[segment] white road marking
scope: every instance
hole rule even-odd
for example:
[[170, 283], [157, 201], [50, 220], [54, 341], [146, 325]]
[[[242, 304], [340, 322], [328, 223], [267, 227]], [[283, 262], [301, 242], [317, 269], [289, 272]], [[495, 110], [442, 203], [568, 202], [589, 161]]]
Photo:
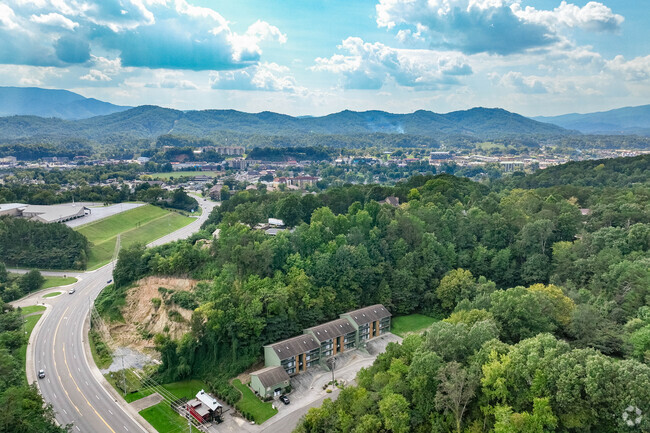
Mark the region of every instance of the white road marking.
[[53, 393], [55, 400], [57, 398], [56, 393]]
[[81, 431], [79, 427], [77, 426], [75, 426], [78, 431]]
[[124, 428], [127, 432], [128, 430], [128, 429], [125, 425]]
[[110, 409], [108, 410], [111, 415], [113, 415], [112, 411]]
[[51, 382], [49, 378], [47, 379], [48, 383], [52, 383]]
[[64, 409], [62, 409], [65, 414], [67, 415], [67, 411]]
[[98, 394], [97, 396], [96, 394], [96, 398], [99, 400]]
[[88, 387], [89, 385], [89, 384], [86, 380], [85, 382]]

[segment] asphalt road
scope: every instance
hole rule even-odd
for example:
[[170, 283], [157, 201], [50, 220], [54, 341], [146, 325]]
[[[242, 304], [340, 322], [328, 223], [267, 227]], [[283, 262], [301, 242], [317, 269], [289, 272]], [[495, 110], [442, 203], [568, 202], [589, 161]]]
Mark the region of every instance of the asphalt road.
[[[112, 277], [113, 262], [95, 271], [78, 274], [79, 281], [65, 289], [75, 288], [75, 294], [64, 293], [58, 297], [43, 299], [40, 294], [34, 294], [15, 303], [15, 305], [27, 306], [47, 302], [50, 306], [32, 334], [27, 358], [28, 380], [35, 380], [38, 369], [44, 369], [47, 377], [38, 380], [40, 391], [47, 403], [51, 403], [56, 414], [57, 421], [62, 425], [73, 424], [72, 432], [95, 433], [130, 433], [146, 431], [100, 383], [102, 379], [92, 360], [87, 358], [83, 343], [87, 337], [84, 326], [94, 300]], [[201, 217], [187, 226], [150, 244], [152, 246], [184, 238], [196, 232], [207, 218], [215, 203], [199, 200], [203, 210]]]

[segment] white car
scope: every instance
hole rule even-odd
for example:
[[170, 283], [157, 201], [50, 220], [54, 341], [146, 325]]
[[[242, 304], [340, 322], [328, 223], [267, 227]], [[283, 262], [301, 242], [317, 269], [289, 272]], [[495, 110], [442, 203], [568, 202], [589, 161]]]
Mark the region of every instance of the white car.
[[70, 289], [68, 293], [70, 294], [74, 294], [76, 290], [73, 288], [74, 289]]
[[38, 372], [38, 378], [40, 379], [45, 378], [45, 373], [43, 369], [40, 369]]

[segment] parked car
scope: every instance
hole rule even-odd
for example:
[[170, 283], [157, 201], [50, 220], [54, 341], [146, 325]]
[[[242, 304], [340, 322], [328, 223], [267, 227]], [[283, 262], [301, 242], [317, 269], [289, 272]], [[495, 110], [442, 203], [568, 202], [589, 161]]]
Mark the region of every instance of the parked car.
[[286, 405], [290, 404], [290, 402], [289, 398], [285, 395], [281, 395], [278, 399]]
[[74, 289], [70, 289], [68, 293], [70, 294], [74, 294], [76, 290], [73, 288]]
[[45, 377], [45, 373], [43, 369], [40, 369], [38, 372], [38, 378], [41, 379]]

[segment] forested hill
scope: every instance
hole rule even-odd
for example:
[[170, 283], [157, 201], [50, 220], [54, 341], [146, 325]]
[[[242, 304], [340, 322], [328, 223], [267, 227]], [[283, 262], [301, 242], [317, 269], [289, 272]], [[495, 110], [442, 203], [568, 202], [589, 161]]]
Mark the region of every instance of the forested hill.
[[534, 117], [533, 119], [543, 122], [548, 122], [565, 128], [578, 130], [584, 133], [597, 134], [636, 134], [650, 136], [650, 105], [633, 107], [627, 107], [601, 112], [582, 114], [577, 113], [548, 117]]
[[76, 93], [64, 90], [45, 89], [29, 87], [0, 87], [0, 116], [21, 115], [30, 115], [44, 117], [53, 117], [65, 119], [82, 119], [100, 115], [105, 115], [126, 110], [131, 107], [119, 106], [92, 98], [86, 98]]
[[514, 176], [504, 179], [501, 183], [510, 187], [523, 188], [544, 188], [569, 185], [573, 187], [591, 186], [596, 187], [624, 187], [639, 184], [650, 184], [650, 154], [634, 157], [618, 158], [597, 160], [575, 161], [541, 170], [526, 176]]
[[379, 111], [356, 112], [346, 111], [321, 117], [294, 117], [271, 112], [247, 113], [231, 110], [180, 111], [153, 106], [141, 106], [123, 112], [76, 121], [56, 119], [46, 119], [30, 116], [17, 116], [0, 118], [0, 139], [39, 138], [57, 138], [74, 137], [100, 140], [118, 135], [151, 139], [167, 133], [199, 137], [208, 137], [224, 131], [246, 134], [284, 136], [368, 134], [381, 133], [433, 137], [457, 135], [481, 138], [493, 138], [523, 135], [555, 136], [572, 134], [559, 126], [538, 122], [501, 109], [477, 108], [444, 114], [420, 110], [409, 114], [396, 114]]

